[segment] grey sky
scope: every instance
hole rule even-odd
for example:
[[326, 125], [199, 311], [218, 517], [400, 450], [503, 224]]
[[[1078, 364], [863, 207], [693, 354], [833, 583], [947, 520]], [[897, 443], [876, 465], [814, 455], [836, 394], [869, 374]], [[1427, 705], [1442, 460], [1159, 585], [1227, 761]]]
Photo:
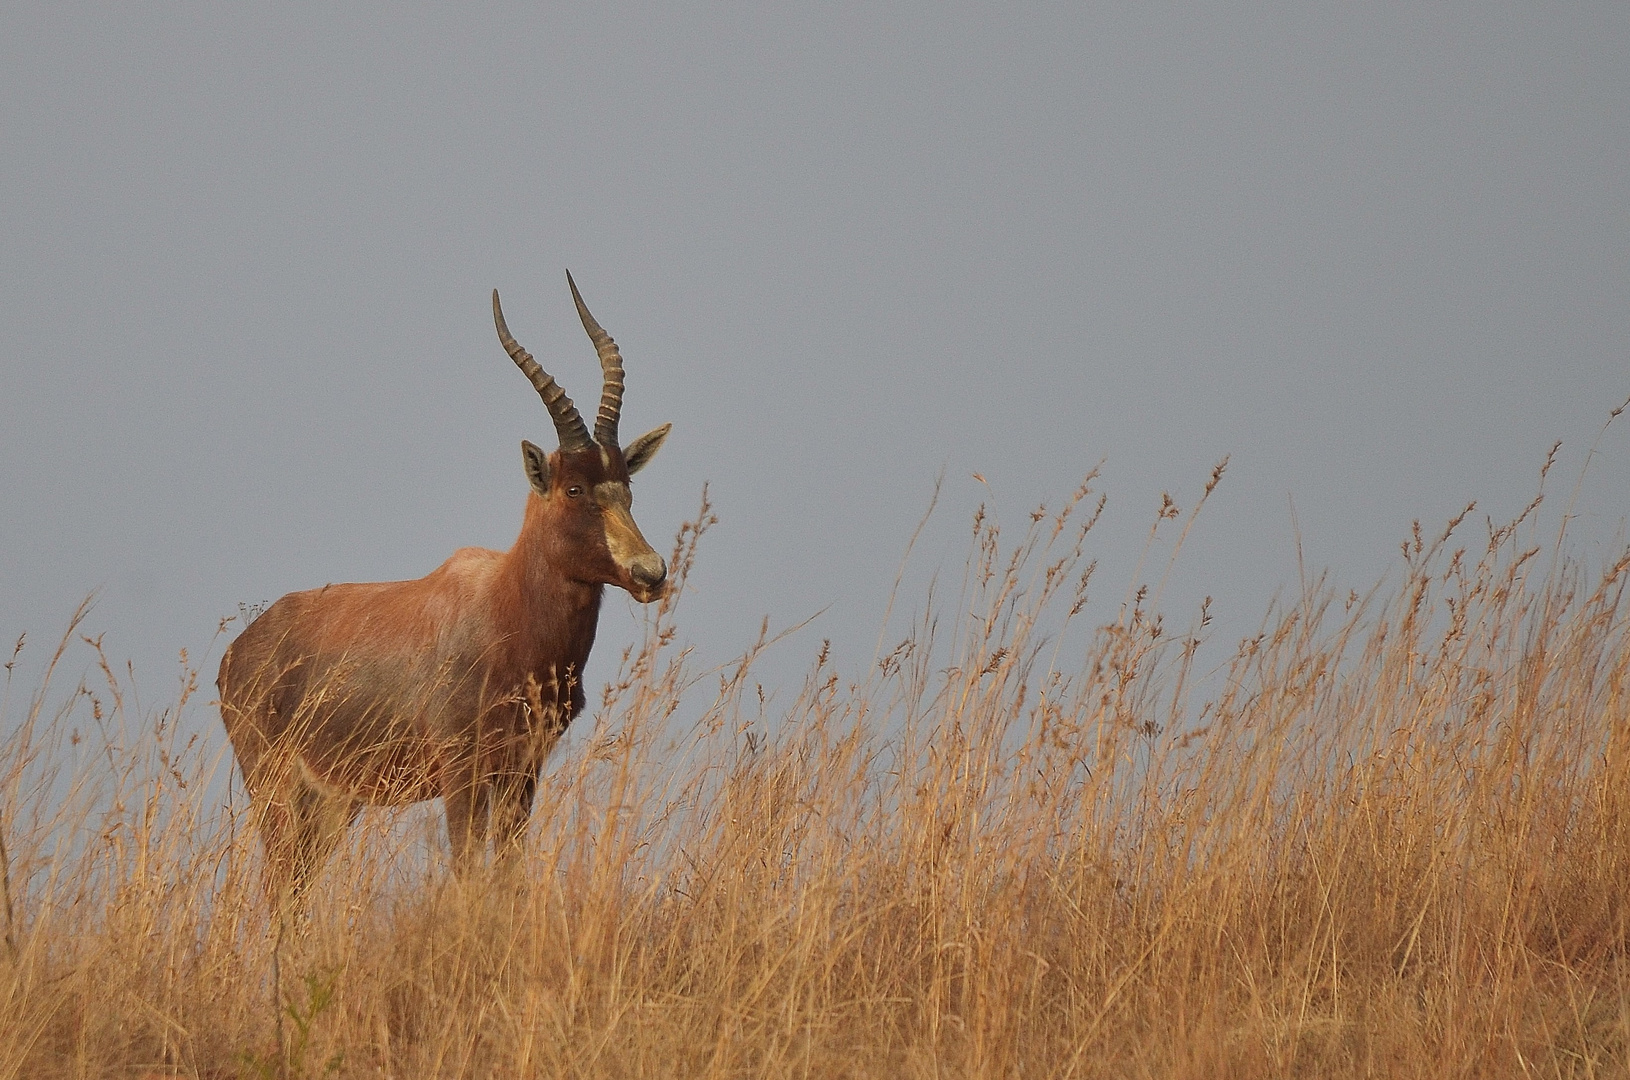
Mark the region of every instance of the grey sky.
[[[1630, 388], [1630, 5], [1028, 5], [941, 3], [879, 5], [162, 5], [7, 4], [0, 13], [0, 636], [51, 637], [87, 590], [103, 590], [89, 627], [136, 664], [149, 700], [166, 700], [175, 650], [206, 644], [220, 616], [299, 587], [421, 575], [461, 545], [508, 546], [526, 496], [518, 440], [551, 435], [542, 406], [494, 340], [487, 291], [500, 288], [512, 330], [580, 402], [595, 400], [598, 372], [563, 283], [568, 265], [628, 360], [627, 433], [674, 421], [674, 437], [635, 485], [639, 522], [661, 549], [708, 479], [722, 522], [706, 545], [683, 627], [709, 660], [747, 645], [763, 614], [780, 624], [831, 607], [788, 656], [793, 671], [829, 636], [852, 672], [870, 655], [897, 560], [942, 467], [946, 494], [923, 556], [960, 566], [968, 512], [987, 496], [1015, 526], [1035, 500], [1057, 501], [1104, 458], [1103, 615], [1111, 614], [1162, 489], [1188, 507], [1216, 458], [1232, 454], [1230, 474], [1192, 537], [1170, 597], [1175, 616], [1209, 592], [1227, 626], [1250, 627], [1276, 587], [1295, 581], [1292, 499], [1309, 562], [1360, 588], [1384, 572], [1412, 518], [1438, 524], [1474, 498], [1497, 519], [1522, 507], [1552, 440], [1566, 440], [1556, 490], [1564, 496], [1600, 423]], [[1578, 550], [1597, 555], [1618, 530], [1630, 488], [1630, 429], [1607, 438], [1579, 503]], [[604, 677], [637, 617], [620, 593], [607, 607], [594, 677]]]

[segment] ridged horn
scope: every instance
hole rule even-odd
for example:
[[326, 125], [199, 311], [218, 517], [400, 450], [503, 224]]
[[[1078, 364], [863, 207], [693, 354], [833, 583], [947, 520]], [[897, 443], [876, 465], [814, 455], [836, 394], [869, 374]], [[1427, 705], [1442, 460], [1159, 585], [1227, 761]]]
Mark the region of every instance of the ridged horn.
[[618, 447], [618, 426], [624, 389], [624, 369], [619, 349], [612, 337], [599, 325], [587, 308], [568, 269], [568, 283], [581, 321], [596, 349], [603, 371], [603, 389], [595, 427], [594, 440], [604, 447]]
[[499, 339], [508, 354], [539, 393], [556, 427], [560, 448], [567, 451], [581, 450], [593, 445], [584, 422], [571, 400], [559, 385], [509, 333], [501, 309], [498, 291], [493, 290], [493, 316]]

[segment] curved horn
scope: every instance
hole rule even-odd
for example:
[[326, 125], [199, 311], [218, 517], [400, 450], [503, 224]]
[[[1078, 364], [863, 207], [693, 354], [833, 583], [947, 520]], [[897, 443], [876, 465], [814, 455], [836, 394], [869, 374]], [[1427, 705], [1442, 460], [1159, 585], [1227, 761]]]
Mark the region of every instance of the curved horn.
[[573, 403], [558, 384], [509, 333], [501, 310], [498, 291], [493, 290], [493, 315], [498, 336], [506, 351], [539, 393], [555, 424], [561, 450], [572, 451], [583, 449], [593, 445], [585, 425]]
[[595, 441], [602, 446], [619, 447], [617, 431], [624, 388], [624, 372], [620, 352], [614, 340], [597, 322], [587, 308], [568, 270], [568, 283], [581, 321], [596, 349], [603, 369], [603, 389], [595, 427]]

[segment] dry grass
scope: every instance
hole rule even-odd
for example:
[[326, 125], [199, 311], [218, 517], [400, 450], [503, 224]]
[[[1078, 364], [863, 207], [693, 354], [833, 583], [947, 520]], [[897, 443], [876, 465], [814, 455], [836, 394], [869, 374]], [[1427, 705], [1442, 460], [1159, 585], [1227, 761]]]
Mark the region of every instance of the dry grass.
[[[764, 710], [752, 674], [759, 643], [722, 675], [694, 676], [665, 607], [596, 712], [598, 725], [544, 782], [521, 881], [452, 882], [420, 832], [373, 816], [316, 886], [310, 918], [279, 939], [257, 887], [258, 856], [242, 795], [225, 798], [226, 762], [178, 738], [180, 708], [137, 716], [110, 670], [95, 687], [14, 703], [0, 763], [0, 830], [8, 866], [0, 976], [0, 1076], [583, 1076], [896, 1077], [1621, 1076], [1630, 1071], [1626, 896], [1630, 894], [1630, 653], [1625, 595], [1630, 553], [1588, 575], [1529, 514], [1484, 536], [1464, 515], [1437, 538], [1412, 537], [1401, 577], [1366, 599], [1310, 582], [1208, 679], [1197, 658], [1205, 620], [1171, 633], [1137, 591], [1110, 626], [1079, 631], [1093, 497], [1087, 484], [1061, 511], [1039, 513], [1012, 543], [981, 516], [955, 601], [929, 597], [912, 633], [856, 683], [819, 658], [795, 701]], [[684, 573], [701, 529], [687, 527], [673, 563]], [[1166, 507], [1156, 527], [1176, 535], [1190, 520]]]

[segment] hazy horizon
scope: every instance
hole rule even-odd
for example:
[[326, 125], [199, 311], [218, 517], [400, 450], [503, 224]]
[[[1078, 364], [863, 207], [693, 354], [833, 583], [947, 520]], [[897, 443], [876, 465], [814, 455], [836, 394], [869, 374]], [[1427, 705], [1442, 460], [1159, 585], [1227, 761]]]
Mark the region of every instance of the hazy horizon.
[[[1218, 459], [1231, 464], [1172, 575], [1163, 604], [1177, 624], [1213, 595], [1218, 664], [1302, 570], [1362, 591], [1391, 567], [1414, 519], [1433, 532], [1471, 501], [1498, 523], [1528, 504], [1553, 441], [1563, 441], [1547, 510], [1573, 506], [1572, 550], [1597, 560], [1621, 546], [1630, 472], [1630, 424], [1609, 429], [1575, 498], [1572, 489], [1604, 420], [1630, 388], [1630, 9], [1612, 4], [1421, 9], [1412, 5], [1120, 9], [982, 4], [688, 9], [632, 4], [579, 8], [78, 7], [24, 3], [0, 13], [0, 458], [0, 639], [31, 635], [16, 681], [23, 690], [81, 598], [99, 591], [87, 630], [136, 667], [146, 703], [165, 703], [183, 646], [213, 679], [217, 620], [297, 588], [423, 575], [461, 546], [509, 546], [527, 493], [518, 442], [554, 443], [546, 414], [494, 339], [488, 293], [500, 289], [511, 329], [580, 404], [596, 400], [599, 374], [564, 287], [567, 266], [627, 359], [626, 434], [673, 421], [673, 437], [635, 484], [636, 518], [660, 551], [708, 484], [721, 523], [707, 539], [679, 622], [704, 667], [737, 655], [758, 633], [821, 613], [766, 669], [790, 682], [828, 637], [845, 672], [859, 675], [872, 654], [900, 557], [942, 473], [943, 489], [894, 620], [910, 617], [932, 572], [960, 573], [971, 512], [983, 501], [1016, 533], [1037, 501], [1057, 505], [1099, 462], [1109, 509], [1089, 548], [1102, 561], [1094, 617], [1113, 617], [1164, 491], [1189, 510]], [[622, 594], [609, 594], [589, 681], [606, 679], [642, 615]]]

